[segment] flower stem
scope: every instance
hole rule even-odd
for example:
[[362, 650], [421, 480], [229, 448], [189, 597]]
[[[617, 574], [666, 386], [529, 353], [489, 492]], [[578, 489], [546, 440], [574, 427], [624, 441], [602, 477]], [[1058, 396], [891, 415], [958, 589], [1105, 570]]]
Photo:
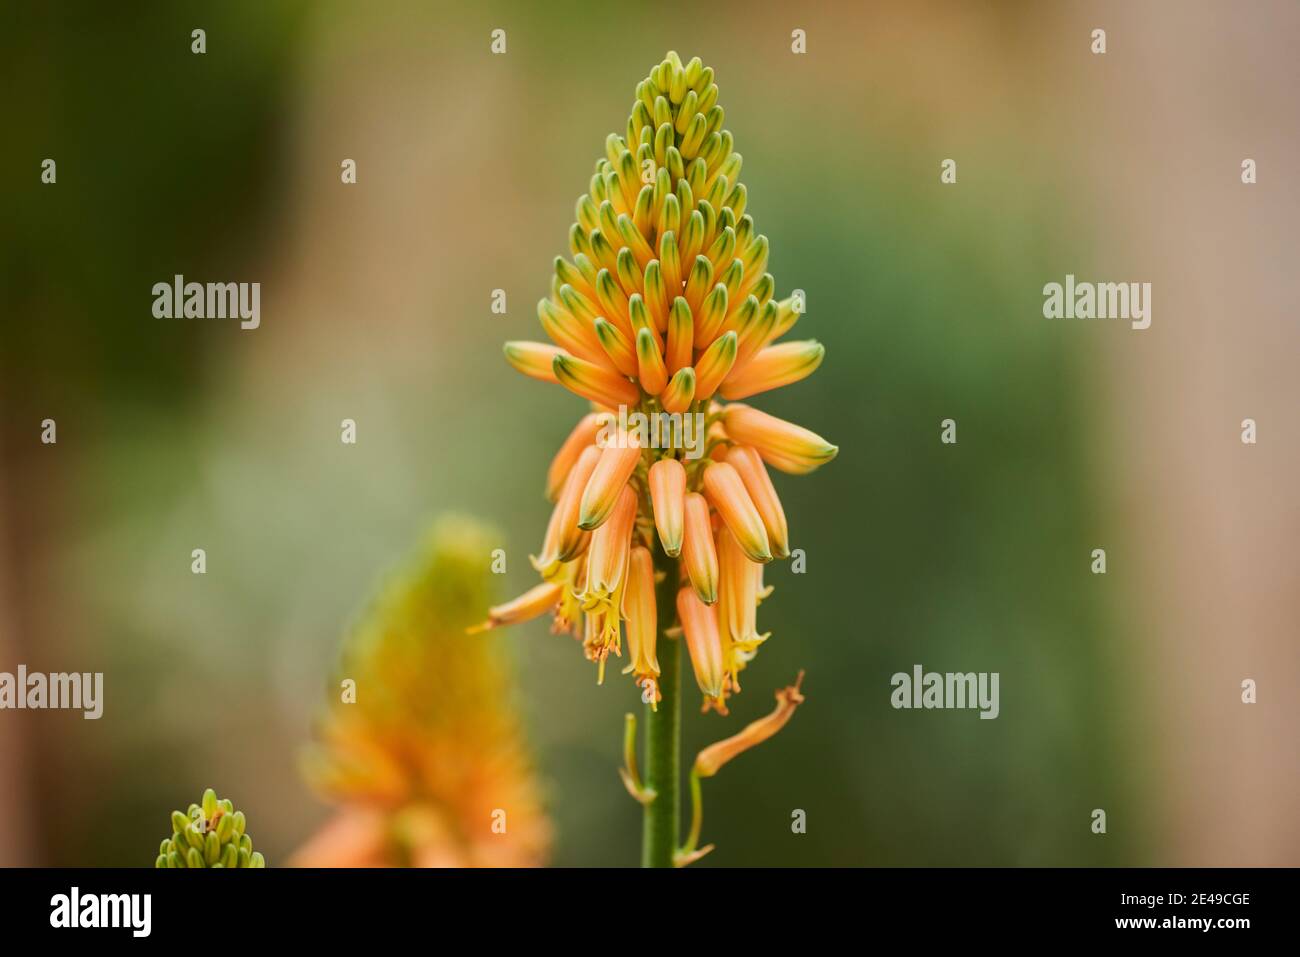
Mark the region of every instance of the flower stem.
[[655, 799], [645, 805], [643, 823], [642, 867], [672, 867], [677, 846], [680, 814], [681, 740], [681, 640], [663, 635], [676, 620], [675, 598], [678, 585], [676, 563], [667, 557], [656, 541], [655, 558], [656, 570], [665, 573], [656, 588], [658, 629], [657, 656], [660, 667], [659, 688], [662, 697], [656, 710], [646, 707], [645, 787], [655, 793]]

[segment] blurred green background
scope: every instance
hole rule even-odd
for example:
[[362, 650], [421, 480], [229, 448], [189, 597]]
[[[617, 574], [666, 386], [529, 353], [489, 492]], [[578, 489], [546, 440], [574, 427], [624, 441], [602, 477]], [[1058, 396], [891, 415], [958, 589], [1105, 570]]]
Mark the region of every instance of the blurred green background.
[[[828, 358], [813, 379], [755, 401], [836, 441], [839, 459], [807, 478], [775, 477], [807, 574], [773, 567], [759, 623], [772, 632], [729, 719], [686, 713], [687, 755], [769, 710], [772, 692], [806, 668], [806, 702], [783, 733], [706, 783], [705, 839], [720, 847], [703, 865], [1158, 864], [1177, 860], [1152, 783], [1153, 700], [1134, 689], [1133, 580], [1088, 573], [1091, 548], [1121, 550], [1130, 537], [1109, 470], [1117, 456], [1098, 397], [1098, 329], [1042, 321], [1042, 283], [1089, 270], [1109, 241], [1097, 226], [1082, 159], [1064, 138], [1057, 72], [1092, 67], [1065, 13], [1028, 3], [786, 11], [774, 4], [667, 5], [652, 17], [635, 7], [224, 2], [10, 8], [0, 42], [9, 105], [0, 366], [4, 596], [0, 669], [105, 671], [106, 715], [93, 723], [74, 713], [2, 714], [7, 808], [30, 823], [0, 846], [0, 863], [148, 865], [168, 817], [210, 785], [240, 805], [273, 867], [327, 816], [296, 771], [345, 627], [439, 512], [472, 512], [501, 529], [509, 562], [500, 597], [524, 590], [549, 512], [541, 487], [550, 456], [584, 408], [572, 395], [517, 376], [500, 358], [501, 340], [542, 337], [533, 314], [606, 134], [624, 127], [635, 84], [670, 48], [714, 66], [758, 229], [769, 236], [779, 296], [803, 288], [809, 307], [796, 332], [823, 341]], [[640, 812], [618, 783], [622, 715], [637, 703], [628, 680], [598, 686], [577, 645], [536, 624], [488, 636], [509, 649], [556, 833], [556, 865], [635, 863]], [[179, 272], [196, 281], [261, 281], [262, 326], [153, 319], [151, 286]], [[933, 671], [999, 671], [1002, 715], [892, 710], [889, 677], [918, 663]], [[958, 158], [958, 186], [940, 186], [939, 162]], [[42, 418], [58, 420], [58, 446], [38, 444]], [[958, 445], [939, 444], [940, 420], [958, 420]], [[39, 162], [57, 158], [58, 185], [40, 185]], [[1109, 834], [1089, 833], [1091, 809], [1107, 809]], [[489, 32], [507, 29], [508, 53], [489, 54]], [[339, 184], [342, 159], [357, 160], [358, 185]], [[190, 574], [190, 550], [207, 549], [207, 575]], [[790, 54], [792, 28], [808, 31], [809, 53]], [[339, 443], [342, 418], [357, 420], [357, 445]], [[489, 311], [493, 288], [508, 292], [507, 316]], [[193, 28], [207, 30], [207, 54], [189, 52]], [[807, 811], [807, 834], [791, 833], [792, 810]]]

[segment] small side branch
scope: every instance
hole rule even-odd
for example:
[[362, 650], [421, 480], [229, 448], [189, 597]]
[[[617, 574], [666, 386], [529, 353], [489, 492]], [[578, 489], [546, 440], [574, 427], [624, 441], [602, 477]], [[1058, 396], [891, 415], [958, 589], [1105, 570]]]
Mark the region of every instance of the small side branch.
[[636, 716], [632, 713], [627, 713], [625, 717], [624, 750], [624, 766], [619, 769], [620, 778], [631, 796], [644, 806], [653, 802], [657, 795], [654, 789], [644, 786], [640, 780], [636, 757]]
[[716, 845], [710, 844], [698, 849], [698, 844], [702, 828], [702, 785], [699, 773], [693, 770], [690, 776], [690, 788], [692, 804], [692, 821], [688, 839], [685, 846], [675, 851], [673, 859], [675, 867], [684, 867], [697, 861], [713, 850]]

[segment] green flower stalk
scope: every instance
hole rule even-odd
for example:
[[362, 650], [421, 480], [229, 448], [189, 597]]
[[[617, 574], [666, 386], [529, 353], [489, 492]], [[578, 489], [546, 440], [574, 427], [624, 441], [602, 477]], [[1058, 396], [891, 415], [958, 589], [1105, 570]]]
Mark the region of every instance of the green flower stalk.
[[235, 810], [230, 799], [218, 799], [214, 790], [210, 788], [204, 792], [201, 804], [191, 804], [187, 812], [173, 811], [171, 817], [173, 835], [161, 842], [155, 868], [262, 868], [266, 865], [263, 855], [253, 850], [252, 838], [246, 833], [245, 814]]

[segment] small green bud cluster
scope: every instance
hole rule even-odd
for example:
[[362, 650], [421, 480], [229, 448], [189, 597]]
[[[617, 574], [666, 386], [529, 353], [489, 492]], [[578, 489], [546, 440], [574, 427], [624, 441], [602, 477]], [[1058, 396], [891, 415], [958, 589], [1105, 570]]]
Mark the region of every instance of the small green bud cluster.
[[201, 804], [190, 804], [187, 814], [175, 810], [171, 816], [173, 835], [161, 842], [155, 868], [257, 868], [266, 867], [262, 853], [253, 851], [252, 839], [246, 832], [246, 821], [243, 812], [235, 811], [231, 800], [217, 798], [215, 791], [209, 787], [204, 793]]

